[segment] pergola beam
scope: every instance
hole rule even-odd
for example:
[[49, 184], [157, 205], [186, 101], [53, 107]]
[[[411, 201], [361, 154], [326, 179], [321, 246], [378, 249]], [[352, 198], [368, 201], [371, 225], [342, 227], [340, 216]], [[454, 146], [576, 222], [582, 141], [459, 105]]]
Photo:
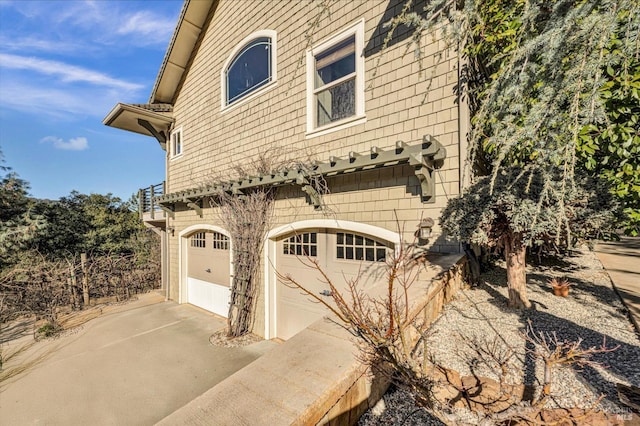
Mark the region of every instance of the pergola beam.
[[433, 177], [433, 171], [442, 166], [442, 162], [446, 156], [446, 149], [432, 137], [428, 135], [423, 138], [422, 144], [410, 146], [401, 141], [396, 142], [395, 147], [389, 150], [384, 150], [373, 146], [368, 154], [350, 152], [347, 158], [342, 158], [331, 156], [327, 163], [317, 163], [306, 169], [293, 168], [258, 176], [250, 176], [214, 185], [167, 194], [157, 197], [155, 201], [160, 205], [174, 205], [178, 203], [184, 203], [201, 215], [201, 205], [195, 204], [194, 200], [200, 200], [204, 197], [209, 197], [224, 192], [242, 196], [249, 189], [265, 186], [277, 186], [289, 184], [299, 185], [304, 192], [308, 194], [313, 205], [318, 208], [322, 205], [321, 196], [310, 182], [316, 177], [330, 177], [350, 173], [392, 166], [406, 163], [413, 167], [416, 175], [421, 185], [422, 192], [421, 197], [423, 202], [433, 202], [435, 194], [435, 185]]

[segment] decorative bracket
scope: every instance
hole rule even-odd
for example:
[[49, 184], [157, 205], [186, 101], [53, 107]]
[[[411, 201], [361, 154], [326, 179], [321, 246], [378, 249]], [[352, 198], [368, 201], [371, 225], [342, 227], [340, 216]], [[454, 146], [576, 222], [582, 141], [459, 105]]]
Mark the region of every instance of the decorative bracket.
[[143, 127], [151, 133], [161, 145], [162, 149], [166, 151], [166, 147], [167, 137], [164, 132], [156, 130], [150, 122], [146, 120], [138, 118], [137, 123]]
[[194, 210], [201, 218], [203, 217], [202, 206], [202, 199], [188, 199], [184, 201], [186, 201], [186, 205], [190, 208]]
[[320, 193], [311, 185], [306, 176], [305, 177], [300, 171], [296, 179], [296, 184], [301, 185], [301, 190], [307, 194], [310, 200], [313, 205], [315, 210], [321, 209], [322, 205], [322, 197]]
[[414, 168], [414, 172], [420, 183], [421, 187], [421, 196], [422, 202], [429, 203], [435, 202], [435, 181], [433, 177], [434, 171], [442, 167], [444, 158], [446, 158], [446, 149], [430, 135], [425, 135], [422, 144], [422, 151], [410, 154], [409, 163]]
[[158, 205], [170, 218], [174, 219], [175, 217], [174, 208], [173, 206], [158, 204]]

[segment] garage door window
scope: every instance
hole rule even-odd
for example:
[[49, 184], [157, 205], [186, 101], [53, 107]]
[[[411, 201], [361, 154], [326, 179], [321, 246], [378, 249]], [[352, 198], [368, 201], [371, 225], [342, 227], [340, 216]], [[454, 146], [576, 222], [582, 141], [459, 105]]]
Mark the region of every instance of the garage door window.
[[317, 257], [317, 232], [310, 232], [308, 233], [297, 234], [286, 239], [283, 244], [283, 254], [288, 255]]
[[206, 236], [205, 232], [198, 232], [191, 237], [191, 247], [200, 248], [205, 248], [206, 244]]
[[229, 238], [221, 233], [215, 232], [213, 234], [213, 242], [212, 246], [214, 250], [229, 250]]
[[336, 255], [337, 259], [375, 261], [386, 261], [387, 246], [380, 242], [361, 235], [349, 233], [337, 233], [336, 246]]

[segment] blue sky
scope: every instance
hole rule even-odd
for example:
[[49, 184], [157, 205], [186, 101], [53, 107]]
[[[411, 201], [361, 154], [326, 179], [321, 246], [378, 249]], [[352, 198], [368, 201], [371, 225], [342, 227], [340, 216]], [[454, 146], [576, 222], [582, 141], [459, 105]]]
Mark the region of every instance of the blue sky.
[[8, 1], [0, 0], [0, 147], [5, 164], [31, 185], [30, 194], [35, 197], [57, 199], [75, 190], [84, 193], [110, 193], [126, 200], [139, 188], [161, 182], [164, 177], [164, 153], [155, 139], [103, 126], [102, 120], [117, 102], [140, 103], [147, 102], [182, 6], [182, 0], [136, 1], [124, 0]]

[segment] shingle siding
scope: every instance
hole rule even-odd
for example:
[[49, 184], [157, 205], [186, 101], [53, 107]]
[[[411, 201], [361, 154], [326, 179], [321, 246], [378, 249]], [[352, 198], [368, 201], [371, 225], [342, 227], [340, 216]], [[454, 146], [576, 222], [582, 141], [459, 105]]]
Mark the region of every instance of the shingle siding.
[[[459, 110], [455, 93], [458, 59], [455, 53], [446, 51], [442, 40], [425, 37], [422, 76], [418, 60], [410, 49], [407, 53], [407, 40], [388, 47], [384, 52], [370, 54], [365, 61], [365, 123], [320, 136], [306, 137], [306, 84], [305, 53], [307, 46], [305, 33], [319, 12], [315, 2], [221, 0], [193, 60], [174, 105], [175, 126], [183, 128], [183, 155], [167, 162], [167, 191], [173, 193], [232, 175], [234, 166], [263, 154], [268, 147], [279, 147], [291, 158], [311, 158], [326, 162], [329, 156], [346, 156], [350, 150], [367, 154], [371, 147], [390, 148], [399, 140], [415, 146], [429, 133], [448, 149], [444, 165], [436, 174], [436, 198], [433, 204], [421, 203], [419, 182], [408, 165], [328, 178], [330, 192], [324, 199], [331, 209], [330, 217], [369, 224], [396, 231], [399, 223], [404, 229], [405, 239], [411, 241], [421, 216], [437, 219], [448, 198], [458, 194], [460, 171], [458, 126]], [[231, 52], [241, 40], [253, 32], [266, 29], [277, 31], [277, 84], [254, 99], [221, 112], [221, 69]], [[365, 45], [375, 48], [382, 44], [383, 34], [369, 43], [390, 1], [345, 1], [333, 2], [330, 15], [324, 15], [312, 35], [314, 44], [338, 32], [362, 18], [365, 23]], [[309, 219], [325, 218], [327, 213], [315, 211], [298, 188], [279, 189], [273, 226]], [[189, 226], [201, 223], [220, 224], [214, 209], [204, 208], [204, 218], [198, 217], [194, 211], [178, 211], [169, 225], [176, 230], [170, 244], [171, 298], [178, 299], [178, 233]], [[458, 245], [436, 237], [433, 250], [457, 251]], [[256, 319], [256, 331], [262, 331], [264, 312], [261, 293]]]

